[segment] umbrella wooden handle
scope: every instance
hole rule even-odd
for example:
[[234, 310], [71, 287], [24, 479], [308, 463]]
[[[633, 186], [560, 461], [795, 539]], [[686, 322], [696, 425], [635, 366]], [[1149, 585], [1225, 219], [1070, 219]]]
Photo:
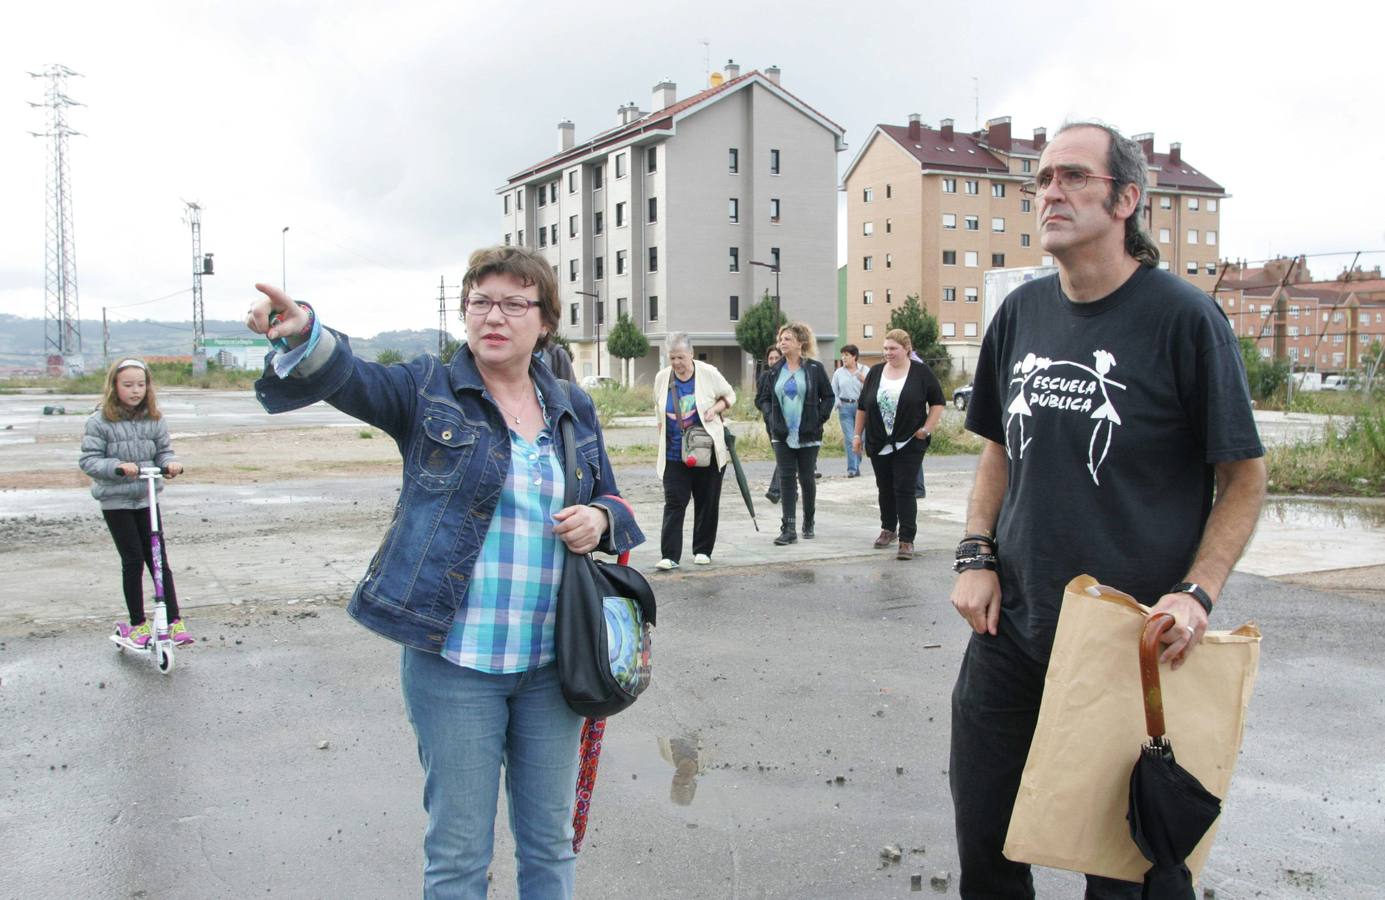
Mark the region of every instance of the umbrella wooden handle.
[[1140, 667], [1147, 731], [1150, 738], [1159, 738], [1165, 734], [1165, 727], [1159, 671], [1160, 637], [1175, 624], [1174, 618], [1170, 613], [1161, 612], [1150, 616], [1143, 629], [1140, 642]]

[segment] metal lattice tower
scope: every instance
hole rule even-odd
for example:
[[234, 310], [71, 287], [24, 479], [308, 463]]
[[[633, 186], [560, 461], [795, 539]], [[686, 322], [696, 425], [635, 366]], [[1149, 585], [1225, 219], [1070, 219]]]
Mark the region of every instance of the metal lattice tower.
[[193, 202], [185, 201], [185, 222], [190, 226], [192, 247], [193, 301], [193, 353], [195, 357], [203, 349], [205, 340], [202, 277], [205, 267], [201, 244], [200, 204]]
[[81, 375], [83, 368], [68, 143], [68, 137], [82, 134], [68, 127], [65, 114], [68, 107], [84, 105], [66, 96], [66, 78], [81, 75], [62, 65], [53, 63], [40, 72], [30, 72], [31, 77], [48, 80], [44, 103], [30, 103], [30, 107], [46, 109], [46, 131], [29, 133], [48, 140], [47, 200], [45, 272], [45, 352], [49, 373], [55, 375]]

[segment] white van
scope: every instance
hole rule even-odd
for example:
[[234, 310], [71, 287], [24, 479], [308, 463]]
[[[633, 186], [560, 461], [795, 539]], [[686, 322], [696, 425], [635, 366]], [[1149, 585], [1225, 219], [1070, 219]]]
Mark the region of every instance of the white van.
[[1293, 383], [1296, 390], [1307, 392], [1315, 392], [1323, 389], [1323, 378], [1320, 372], [1301, 372], [1292, 374]]

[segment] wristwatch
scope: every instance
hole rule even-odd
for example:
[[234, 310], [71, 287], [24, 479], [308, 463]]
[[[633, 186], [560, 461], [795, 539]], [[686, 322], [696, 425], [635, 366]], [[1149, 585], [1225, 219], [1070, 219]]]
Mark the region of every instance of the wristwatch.
[[1181, 582], [1170, 588], [1167, 593], [1185, 593], [1193, 597], [1204, 609], [1209, 616], [1212, 611], [1213, 603], [1208, 593], [1198, 584], [1190, 582]]

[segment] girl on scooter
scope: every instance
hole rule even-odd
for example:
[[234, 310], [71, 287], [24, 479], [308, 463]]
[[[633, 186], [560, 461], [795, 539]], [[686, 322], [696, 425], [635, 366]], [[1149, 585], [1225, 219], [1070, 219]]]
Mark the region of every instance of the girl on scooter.
[[[117, 623], [118, 634], [141, 648], [150, 641], [151, 631], [145, 617], [143, 597], [143, 574], [146, 568], [153, 574], [148, 491], [138, 477], [141, 467], [158, 466], [172, 479], [184, 470], [174, 457], [168, 428], [158, 408], [148, 366], [140, 359], [128, 358], [115, 363], [107, 374], [102, 402], [86, 422], [79, 463], [82, 470], [93, 479], [92, 495], [100, 502], [104, 518], [121, 559], [123, 590], [130, 621]], [[162, 548], [162, 577], [172, 639], [180, 646], [194, 642], [180, 615], [166, 544]]]

